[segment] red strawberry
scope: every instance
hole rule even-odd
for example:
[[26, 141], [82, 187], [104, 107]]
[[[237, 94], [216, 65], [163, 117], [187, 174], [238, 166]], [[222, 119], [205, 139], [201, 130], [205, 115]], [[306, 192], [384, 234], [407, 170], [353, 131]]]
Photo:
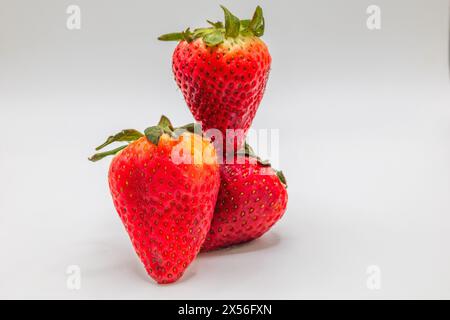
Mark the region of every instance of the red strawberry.
[[258, 238], [268, 231], [283, 215], [286, 209], [288, 197], [285, 178], [281, 171], [276, 171], [267, 163], [254, 156], [250, 148], [243, 162], [230, 164], [224, 164], [220, 166], [221, 184], [213, 219], [209, 233], [202, 247], [203, 252], [246, 242]]
[[97, 161], [108, 155], [117, 154], [112, 161], [109, 172], [109, 184], [114, 204], [127, 231], [137, 254], [143, 263], [149, 275], [159, 283], [169, 283], [178, 280], [198, 253], [209, 229], [220, 183], [219, 169], [213, 145], [199, 136], [186, 131], [174, 130], [167, 118], [162, 117], [159, 125], [146, 129], [145, 136], [134, 130], [125, 130], [107, 140], [98, 150], [115, 141], [133, 141], [128, 145], [106, 152], [97, 154], [90, 158], [91, 161]]
[[[229, 12], [226, 8], [222, 7], [225, 13], [225, 27], [221, 22], [213, 23], [209, 22], [212, 26], [208, 28], [200, 28], [193, 31], [187, 30], [183, 32], [163, 35], [158, 39], [168, 41], [180, 41], [173, 54], [173, 70], [177, 84], [181, 90], [188, 105], [196, 120], [202, 124], [204, 130], [219, 129], [226, 141], [227, 151], [240, 149], [262, 99], [270, 71], [271, 59], [267, 46], [259, 37], [264, 34], [264, 20], [261, 7], [257, 7], [252, 20], [240, 20]], [[241, 130], [236, 133], [236, 139], [231, 135], [226, 135], [226, 129]], [[221, 143], [216, 143], [216, 147], [222, 147]]]

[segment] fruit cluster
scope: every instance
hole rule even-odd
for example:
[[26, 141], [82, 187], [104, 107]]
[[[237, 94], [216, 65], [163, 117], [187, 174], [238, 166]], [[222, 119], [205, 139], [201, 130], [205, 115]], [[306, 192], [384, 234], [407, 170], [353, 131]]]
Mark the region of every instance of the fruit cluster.
[[[123, 146], [93, 155], [89, 160], [97, 161], [107, 156], [114, 155], [109, 171], [109, 184], [114, 204], [127, 231], [137, 254], [143, 263], [149, 275], [159, 283], [170, 283], [178, 280], [200, 251], [207, 251], [247, 242], [259, 237], [269, 230], [284, 214], [287, 204], [286, 180], [281, 171], [274, 170], [269, 163], [261, 160], [245, 142], [245, 138], [264, 93], [270, 68], [271, 58], [266, 45], [259, 37], [264, 34], [264, 19], [261, 7], [257, 8], [251, 20], [240, 20], [224, 7], [225, 23], [208, 21], [210, 27], [163, 35], [158, 39], [179, 42], [173, 55], [173, 74], [197, 123], [175, 128], [167, 117], [162, 116], [158, 124], [148, 128], [142, 133], [133, 129], [124, 130], [110, 137], [95, 150], [100, 150], [116, 142], [128, 142]], [[221, 160], [224, 153], [228, 156], [226, 163]], [[212, 135], [205, 134], [209, 129], [217, 133]], [[233, 129], [235, 133], [230, 138], [227, 133]], [[218, 138], [219, 134], [225, 136], [225, 140]]]

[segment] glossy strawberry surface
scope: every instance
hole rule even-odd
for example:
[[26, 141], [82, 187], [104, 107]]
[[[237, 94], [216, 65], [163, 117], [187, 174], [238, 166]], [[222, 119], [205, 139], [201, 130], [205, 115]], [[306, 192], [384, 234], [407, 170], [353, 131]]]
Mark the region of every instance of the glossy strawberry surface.
[[227, 135], [227, 129], [240, 130], [234, 133], [237, 137], [234, 146], [235, 150], [242, 146], [246, 134], [251, 125], [264, 94], [270, 70], [271, 58], [267, 46], [257, 37], [246, 37], [240, 36], [236, 39], [226, 40], [220, 45], [213, 47], [208, 47], [201, 38], [191, 42], [181, 41], [176, 48], [173, 57], [173, 72], [177, 83], [195, 119], [202, 124], [204, 130], [219, 129], [227, 143], [233, 141], [235, 137]]
[[203, 252], [246, 242], [258, 238], [268, 231], [283, 215], [286, 210], [288, 197], [285, 183], [280, 178], [280, 174], [269, 166], [265, 166], [258, 162], [251, 162], [247, 160], [245, 164], [225, 164], [220, 167], [221, 184], [213, 219], [210, 230], [202, 247]]
[[[175, 164], [172, 157], [174, 148], [179, 148], [179, 152], [190, 155], [190, 144], [183, 144], [182, 139], [189, 140], [190, 134], [186, 134], [176, 139], [170, 138], [166, 135], [162, 136], [157, 146], [153, 144], [143, 137], [133, 142], [114, 157], [110, 166], [109, 175], [109, 184], [114, 204], [127, 231], [137, 254], [143, 263], [149, 275], [159, 283], [168, 283], [173, 282], [180, 278], [185, 270], [197, 255], [209, 229], [216, 201], [219, 185], [219, 167], [212, 159], [210, 163], [190, 164]], [[208, 147], [208, 142], [203, 142], [204, 146]]]
[[226, 7], [221, 6], [224, 12], [224, 22], [215, 22], [207, 21], [210, 26], [205, 28], [187, 29], [181, 32], [170, 33], [162, 35], [158, 39], [164, 41], [179, 41], [172, 58], [172, 67], [176, 82], [182, 93], [195, 119], [202, 124], [205, 131], [214, 129], [216, 131], [207, 133], [213, 140], [219, 154], [232, 154], [243, 146], [246, 134], [251, 125], [265, 92], [271, 64], [271, 58], [267, 45], [259, 38], [264, 35], [265, 25], [262, 8], [257, 6], [252, 18], [242, 20], [235, 16]]

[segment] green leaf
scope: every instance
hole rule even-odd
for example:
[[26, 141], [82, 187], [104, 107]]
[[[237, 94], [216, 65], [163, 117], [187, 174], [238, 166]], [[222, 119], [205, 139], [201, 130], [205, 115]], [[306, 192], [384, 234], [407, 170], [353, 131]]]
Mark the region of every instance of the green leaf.
[[209, 20], [207, 20], [207, 23], [211, 25], [212, 27], [220, 29], [220, 28], [224, 28], [223, 23], [221, 21], [215, 22], [213, 22]]
[[159, 126], [153, 126], [148, 128], [143, 132], [148, 140], [149, 141], [155, 145], [157, 146], [159, 142], [159, 140], [162, 134], [164, 133], [162, 128]]
[[269, 161], [267, 160], [263, 160], [256, 154], [251, 146], [246, 142], [245, 141], [244, 148], [237, 152], [238, 155], [242, 155], [247, 157], [256, 159], [259, 164], [265, 167], [270, 167], [271, 165]]
[[214, 32], [217, 29], [209, 28], [198, 28], [193, 31], [192, 36], [195, 39], [199, 38], [203, 38], [207, 35]]
[[271, 164], [269, 160], [263, 160], [259, 157], [257, 157], [258, 162], [264, 167], [271, 167]]
[[180, 41], [184, 40], [189, 42], [192, 41], [192, 33], [188, 27], [185, 31], [181, 32], [165, 34], [158, 37], [158, 40], [165, 41]]
[[243, 30], [247, 29], [250, 24], [251, 20], [247, 19], [243, 20], [240, 21], [240, 26], [241, 30]]
[[109, 136], [105, 142], [101, 145], [96, 148], [97, 151], [105, 147], [114, 142], [120, 142], [127, 141], [127, 142], [136, 140], [143, 136], [143, 134], [136, 130], [132, 129], [126, 129], [112, 136]]
[[112, 150], [100, 153], [95, 154], [87, 159], [90, 160], [88, 161], [96, 162], [104, 158], [104, 157], [117, 154], [118, 152], [126, 148], [129, 145], [124, 145]]
[[158, 37], [158, 40], [165, 41], [180, 41], [185, 39], [184, 36], [185, 38], [184, 32], [179, 32], [177, 33], [171, 33], [162, 35]]
[[276, 173], [281, 182], [287, 187], [287, 184], [286, 179], [282, 171], [280, 170], [281, 171], [277, 171]]
[[255, 36], [259, 37], [263, 35], [264, 34], [265, 24], [265, 20], [264, 20], [262, 8], [259, 6], [257, 6], [252, 19], [248, 27], [248, 28]]
[[158, 126], [162, 127], [163, 128], [167, 128], [173, 131], [173, 127], [171, 121], [164, 115], [162, 115], [158, 124]]
[[225, 22], [225, 36], [234, 38], [238, 36], [240, 32], [240, 19], [235, 16], [226, 8], [223, 6], [220, 7], [224, 10]]
[[215, 46], [223, 42], [224, 40], [224, 36], [223, 32], [217, 29], [212, 32], [205, 35], [203, 37], [204, 42], [209, 46]]
[[190, 42], [193, 40], [192, 35], [192, 31], [191, 33], [189, 26], [183, 33], [184, 39], [185, 41]]
[[200, 124], [196, 123], [191, 123], [177, 128], [176, 130], [180, 130], [187, 131], [191, 133], [197, 134], [201, 135], [202, 133], [202, 128]]
[[252, 147], [246, 142], [245, 141], [244, 148], [239, 151], [238, 150], [238, 154], [250, 157], [255, 158], [259, 160], [258, 156], [255, 153]]
[[245, 153], [246, 154], [250, 156], [256, 157], [256, 155], [252, 147], [246, 142], [245, 143], [244, 147]]

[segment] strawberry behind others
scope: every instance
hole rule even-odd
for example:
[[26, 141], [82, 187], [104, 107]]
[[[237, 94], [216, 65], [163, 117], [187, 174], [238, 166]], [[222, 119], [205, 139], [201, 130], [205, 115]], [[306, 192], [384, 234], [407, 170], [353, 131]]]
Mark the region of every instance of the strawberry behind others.
[[283, 173], [272, 168], [269, 163], [256, 156], [247, 144], [243, 155], [243, 161], [223, 164], [220, 166], [221, 180], [221, 185], [210, 230], [202, 247], [203, 252], [235, 245], [257, 239], [267, 232], [285, 214], [288, 198], [286, 180]]

